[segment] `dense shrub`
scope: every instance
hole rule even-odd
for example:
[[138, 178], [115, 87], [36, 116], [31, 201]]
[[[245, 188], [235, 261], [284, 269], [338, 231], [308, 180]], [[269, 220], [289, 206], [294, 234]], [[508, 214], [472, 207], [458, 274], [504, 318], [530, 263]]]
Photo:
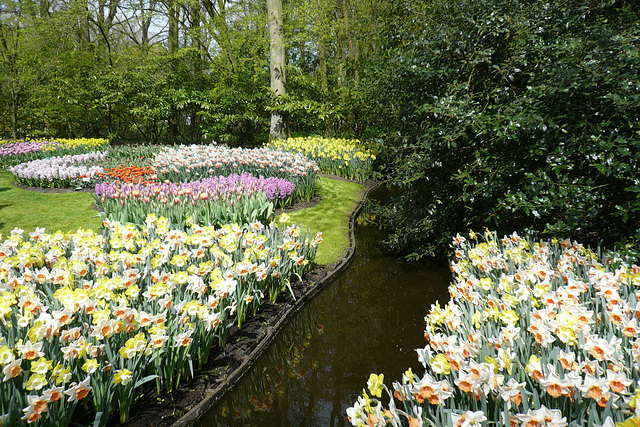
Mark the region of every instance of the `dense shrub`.
[[389, 27], [387, 53], [381, 60], [380, 80], [374, 84], [375, 96], [390, 100], [381, 115], [397, 126], [389, 133], [382, 163], [391, 183], [407, 189], [383, 215], [396, 230], [389, 242], [416, 257], [443, 251], [450, 236], [469, 227], [488, 226], [502, 231], [515, 228], [580, 239], [591, 244], [603, 239], [607, 245], [631, 236], [640, 241], [636, 226], [640, 221], [640, 126], [638, 118], [640, 113], [640, 12], [627, 1], [583, 1], [516, 2], [501, 0], [465, 1], [437, 0], [417, 5], [413, 2], [399, 2], [394, 12], [401, 24]]

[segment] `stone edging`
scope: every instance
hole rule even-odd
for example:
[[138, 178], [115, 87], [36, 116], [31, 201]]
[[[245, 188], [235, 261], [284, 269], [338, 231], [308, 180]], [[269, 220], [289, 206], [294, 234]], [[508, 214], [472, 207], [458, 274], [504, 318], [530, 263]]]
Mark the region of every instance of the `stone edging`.
[[236, 384], [247, 370], [268, 347], [278, 333], [292, 316], [302, 308], [306, 303], [317, 295], [332, 278], [344, 270], [351, 262], [356, 249], [354, 231], [356, 219], [362, 210], [370, 192], [379, 186], [379, 182], [368, 183], [361, 200], [349, 217], [348, 235], [349, 245], [343, 258], [325, 274], [312, 288], [307, 291], [292, 304], [283, 316], [274, 324], [251, 352], [236, 369], [227, 376], [224, 381], [215, 388], [205, 390], [205, 397], [184, 415], [171, 425], [171, 427], [185, 427], [193, 424], [211, 407], [222, 397], [224, 393]]

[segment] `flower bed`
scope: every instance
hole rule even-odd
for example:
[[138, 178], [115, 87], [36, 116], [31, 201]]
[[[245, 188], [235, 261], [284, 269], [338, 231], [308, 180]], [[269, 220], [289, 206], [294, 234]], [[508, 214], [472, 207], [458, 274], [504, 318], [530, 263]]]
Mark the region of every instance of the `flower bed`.
[[[383, 375], [372, 374], [368, 382], [368, 389], [347, 412], [352, 425], [383, 425], [406, 422], [412, 425], [491, 426], [609, 426], [633, 418], [628, 425], [637, 425], [640, 372], [638, 361], [640, 354], [640, 290], [640, 268], [615, 257], [602, 257], [574, 242], [568, 240], [536, 243], [522, 239], [516, 234], [500, 239], [488, 232], [481, 239], [473, 233], [471, 242], [458, 235], [454, 240], [455, 260], [451, 266], [456, 278], [450, 288], [451, 300], [443, 307], [434, 305], [425, 319], [428, 346], [417, 350], [419, 360], [426, 369], [422, 376], [407, 370], [400, 382], [393, 383], [392, 392], [385, 386]], [[386, 409], [382, 407], [381, 396], [385, 389], [390, 397]]]
[[293, 202], [294, 185], [289, 181], [278, 178], [257, 178], [245, 172], [242, 176], [233, 174], [228, 177], [219, 176], [186, 183], [151, 183], [134, 185], [115, 181], [98, 184], [95, 189], [96, 205], [103, 210], [102, 216], [124, 222], [143, 224], [148, 212], [167, 217], [175, 224], [181, 224], [189, 221], [200, 224], [219, 225], [226, 223], [237, 223], [266, 222], [273, 216], [274, 206], [287, 206]]
[[52, 187], [59, 188], [72, 186], [82, 178], [87, 180], [96, 175], [104, 172], [104, 168], [97, 163], [104, 160], [107, 156], [107, 152], [92, 152], [82, 154], [62, 156], [58, 156], [42, 159], [38, 159], [7, 168], [14, 176], [17, 183], [24, 185], [38, 187]]
[[0, 362], [4, 376], [0, 389], [0, 419], [4, 426], [39, 421], [58, 426], [69, 424], [78, 401], [86, 398], [95, 414], [94, 425], [104, 425], [115, 404], [119, 408], [121, 422], [126, 421], [135, 390], [147, 381], [155, 381], [158, 388], [173, 390], [183, 378], [192, 376], [195, 368], [205, 363], [214, 339], [224, 343], [228, 328], [235, 323], [240, 327], [248, 314], [255, 311], [264, 298], [274, 299], [286, 287], [292, 274], [301, 274], [312, 262], [320, 236], [312, 236], [296, 226], [230, 225], [221, 228], [193, 226], [185, 230], [173, 230], [168, 219], [150, 215], [142, 231], [133, 225], [106, 220], [102, 236], [90, 230], [49, 234], [37, 229], [25, 239], [21, 230], [16, 230], [0, 246]]
[[285, 140], [274, 140], [268, 143], [269, 148], [303, 154], [316, 162], [322, 172], [336, 175], [358, 181], [363, 181], [370, 177], [373, 162], [376, 157], [375, 150], [368, 145], [358, 140], [353, 140], [333, 138], [307, 137], [298, 137]]
[[294, 183], [295, 187], [295, 198], [310, 200], [314, 195], [318, 179], [317, 174], [319, 170], [317, 164], [302, 155], [263, 148], [252, 149], [230, 148], [212, 145], [202, 146], [190, 145], [192, 146], [164, 147], [156, 154], [153, 163], [160, 181], [183, 182], [194, 181], [208, 176], [238, 174], [247, 172], [255, 176], [274, 177], [286, 179]]
[[77, 139], [58, 139], [49, 141], [45, 140], [40, 140], [36, 141], [26, 140], [13, 141], [9, 140], [0, 140], [0, 168], [6, 168], [30, 161], [47, 157], [77, 154], [104, 149], [108, 148], [108, 141], [104, 139], [94, 139], [81, 138]]
[[[110, 167], [104, 168], [104, 171], [93, 176], [94, 180], [105, 180], [102, 182], [110, 182], [117, 181], [125, 183], [142, 184], [149, 184], [157, 181], [157, 177], [153, 168], [149, 166], [117, 166], [115, 167]], [[86, 177], [80, 176], [81, 179]]]

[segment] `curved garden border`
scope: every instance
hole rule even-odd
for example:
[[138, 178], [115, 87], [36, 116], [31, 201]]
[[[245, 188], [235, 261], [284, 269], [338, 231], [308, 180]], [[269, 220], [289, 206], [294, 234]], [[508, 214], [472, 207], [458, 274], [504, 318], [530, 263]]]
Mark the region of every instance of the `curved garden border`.
[[240, 365], [235, 368], [230, 374], [212, 388], [206, 389], [204, 398], [191, 408], [182, 416], [170, 425], [174, 427], [184, 427], [193, 424], [231, 388], [235, 385], [248, 369], [266, 349], [293, 314], [300, 310], [306, 303], [317, 295], [330, 281], [347, 267], [351, 262], [356, 249], [354, 232], [355, 220], [362, 210], [370, 192], [381, 184], [370, 180], [364, 183], [366, 187], [361, 199], [349, 217], [348, 235], [349, 245], [343, 257], [335, 265], [317, 267], [305, 276], [303, 281], [312, 282], [302, 290], [300, 296], [296, 296], [295, 302], [285, 308], [285, 311], [275, 324], [267, 326], [265, 332]]

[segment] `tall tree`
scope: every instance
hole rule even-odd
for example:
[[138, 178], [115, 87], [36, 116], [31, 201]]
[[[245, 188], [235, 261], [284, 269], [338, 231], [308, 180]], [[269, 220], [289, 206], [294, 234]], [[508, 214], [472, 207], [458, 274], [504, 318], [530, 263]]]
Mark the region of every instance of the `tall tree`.
[[29, 43], [30, 35], [39, 18], [34, 12], [38, 10], [36, 4], [29, 0], [4, 1], [0, 6], [0, 86], [8, 95], [7, 103], [10, 113], [11, 131], [14, 139], [19, 138], [21, 130], [20, 113], [27, 93], [36, 80], [36, 74], [34, 68], [34, 62], [37, 58], [37, 53], [33, 51], [33, 44]]
[[[270, 71], [271, 89], [277, 97], [283, 97], [286, 93], [286, 74], [285, 67], [286, 63], [285, 46], [283, 26], [283, 13], [281, 0], [267, 0], [267, 10], [269, 22], [270, 46]], [[289, 136], [289, 131], [284, 113], [277, 108], [272, 109], [270, 132], [270, 138], [275, 139], [283, 139]]]

